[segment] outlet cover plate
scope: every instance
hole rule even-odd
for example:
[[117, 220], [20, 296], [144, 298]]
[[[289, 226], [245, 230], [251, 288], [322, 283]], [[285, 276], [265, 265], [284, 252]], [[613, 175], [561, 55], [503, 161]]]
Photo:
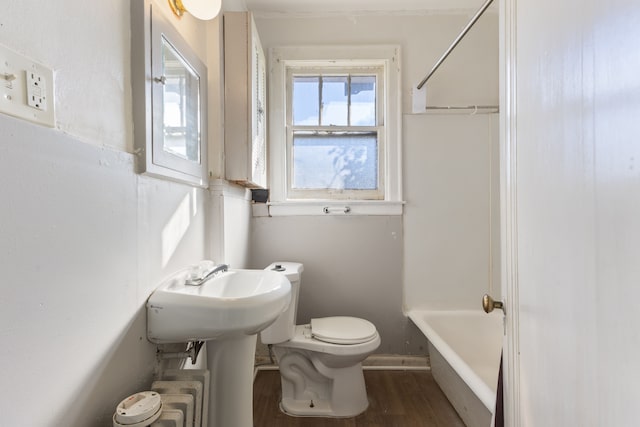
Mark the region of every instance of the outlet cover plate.
[[55, 127], [53, 77], [53, 70], [24, 56], [13, 51], [0, 44], [0, 112], [36, 123], [51, 127]]

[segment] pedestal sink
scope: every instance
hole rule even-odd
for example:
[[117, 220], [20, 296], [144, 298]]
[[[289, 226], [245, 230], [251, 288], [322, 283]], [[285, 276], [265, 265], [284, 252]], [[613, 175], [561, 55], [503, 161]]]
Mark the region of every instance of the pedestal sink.
[[184, 284], [193, 272], [189, 267], [176, 273], [162, 283], [151, 295], [147, 303], [147, 334], [150, 341], [158, 344], [206, 341], [208, 370], [212, 373], [211, 389], [209, 395], [209, 427], [253, 427], [252, 390], [254, 357], [257, 333], [271, 324], [288, 306], [291, 296], [291, 285], [283, 274], [267, 270], [231, 269], [221, 272], [197, 286]]

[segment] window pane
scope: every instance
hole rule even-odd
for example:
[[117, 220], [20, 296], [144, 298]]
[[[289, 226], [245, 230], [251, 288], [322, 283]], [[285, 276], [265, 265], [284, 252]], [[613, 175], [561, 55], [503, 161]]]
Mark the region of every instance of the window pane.
[[319, 77], [303, 77], [293, 77], [293, 125], [306, 125], [315, 126], [319, 125]]
[[339, 126], [344, 126], [348, 125], [348, 76], [338, 76], [336, 77], [323, 77], [322, 84], [322, 114], [321, 125], [326, 126], [334, 125]]
[[163, 122], [164, 131], [163, 150], [184, 159], [199, 162], [200, 156], [199, 78], [196, 73], [182, 58], [169, 43], [162, 39], [163, 75], [166, 79], [163, 88]]
[[369, 190], [377, 190], [378, 159], [377, 134], [373, 133], [365, 134], [329, 135], [294, 135], [293, 148], [293, 188], [300, 189]]
[[350, 125], [355, 126], [376, 126], [376, 76], [351, 76], [351, 121]]

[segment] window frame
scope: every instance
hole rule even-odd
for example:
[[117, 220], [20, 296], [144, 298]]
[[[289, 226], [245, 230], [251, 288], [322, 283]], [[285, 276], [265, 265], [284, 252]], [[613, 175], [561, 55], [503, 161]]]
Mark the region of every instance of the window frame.
[[[384, 168], [385, 161], [384, 102], [384, 70], [381, 65], [373, 66], [346, 66], [338, 61], [329, 65], [321, 67], [290, 62], [286, 67], [286, 140], [287, 174], [286, 196], [287, 200], [321, 199], [334, 200], [383, 200], [385, 191]], [[294, 175], [294, 136], [296, 132], [306, 132], [345, 132], [375, 132], [377, 139], [377, 168], [376, 175], [377, 188], [368, 190], [342, 189], [299, 189], [293, 187]], [[329, 125], [295, 125], [293, 119], [293, 108], [287, 108], [293, 106], [293, 78], [301, 76], [318, 76], [325, 77], [346, 75], [351, 76], [368, 76], [375, 75], [376, 81], [375, 124], [371, 126]], [[322, 118], [322, 110], [318, 113]]]
[[[276, 47], [269, 50], [270, 73], [269, 86], [269, 178], [270, 200], [266, 210], [258, 209], [258, 215], [325, 215], [329, 213], [359, 215], [401, 215], [403, 209], [401, 175], [401, 117], [400, 48], [394, 45], [367, 45], [363, 46], [312, 46]], [[328, 74], [326, 70], [381, 68], [382, 74], [377, 83], [376, 115], [382, 116], [378, 142], [379, 188], [384, 191], [373, 198], [354, 198], [351, 190], [326, 194], [307, 194], [304, 198], [290, 191], [292, 131], [289, 124], [293, 122], [287, 97], [291, 94], [289, 79], [289, 70], [298, 69], [316, 70], [316, 74]]]

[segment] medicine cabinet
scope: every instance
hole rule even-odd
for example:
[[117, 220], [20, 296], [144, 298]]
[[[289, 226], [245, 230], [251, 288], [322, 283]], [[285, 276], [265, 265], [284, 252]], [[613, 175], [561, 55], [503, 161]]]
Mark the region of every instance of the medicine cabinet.
[[251, 188], [266, 188], [266, 67], [264, 53], [251, 12], [226, 12], [224, 16], [224, 63], [225, 86], [225, 173], [226, 179]]
[[132, 45], [131, 49], [134, 129], [134, 143], [137, 155], [139, 172], [162, 178], [183, 182], [197, 186], [206, 187], [208, 183], [207, 176], [207, 68], [184, 39], [162, 13], [159, 6], [151, 0], [132, 0], [131, 8]]

